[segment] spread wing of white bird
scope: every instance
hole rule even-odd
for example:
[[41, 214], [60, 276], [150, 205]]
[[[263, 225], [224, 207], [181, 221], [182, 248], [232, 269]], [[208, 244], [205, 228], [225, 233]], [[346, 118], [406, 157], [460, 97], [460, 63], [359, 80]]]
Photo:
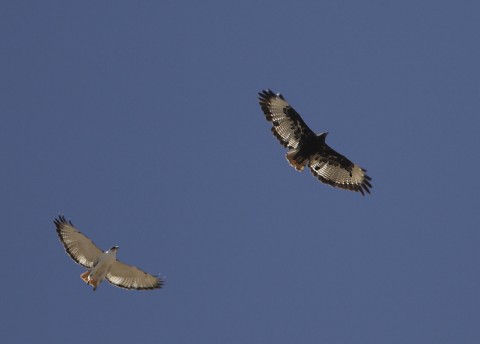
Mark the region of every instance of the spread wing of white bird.
[[161, 288], [165, 282], [161, 278], [147, 273], [136, 267], [128, 265], [117, 260], [110, 268], [108, 274], [107, 272], [106, 278], [110, 283], [116, 286], [127, 289], [135, 289], [140, 290]]
[[102, 250], [95, 245], [93, 241], [79, 231], [73, 226], [72, 222], [65, 219], [65, 217], [60, 215], [54, 221], [57, 233], [66, 251], [73, 260], [79, 264], [87, 268], [93, 268], [97, 263], [99, 258], [103, 252]]

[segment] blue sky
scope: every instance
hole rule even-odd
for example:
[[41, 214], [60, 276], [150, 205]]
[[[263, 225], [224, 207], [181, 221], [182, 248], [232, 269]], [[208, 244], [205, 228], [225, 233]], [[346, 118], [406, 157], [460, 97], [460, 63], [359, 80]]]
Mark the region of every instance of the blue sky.
[[[473, 1], [334, 1], [281, 2], [167, 1], [124, 2], [4, 1], [0, 4], [1, 60], [0, 140], [2, 163], [0, 171], [2, 247], [1, 321], [3, 338], [7, 343], [100, 342], [130, 343], [139, 339], [167, 343], [474, 343], [480, 342], [478, 190], [480, 106], [480, 5]], [[289, 166], [258, 105], [257, 94], [264, 87], [282, 93], [314, 131], [330, 131], [327, 143], [366, 169], [373, 180], [372, 194], [365, 197], [321, 184], [307, 172], [299, 173]], [[62, 213], [104, 249], [119, 244], [119, 259], [167, 277], [164, 289], [144, 292], [125, 291], [103, 283], [95, 293], [78, 278], [84, 270], [66, 256], [54, 230], [53, 218]]]

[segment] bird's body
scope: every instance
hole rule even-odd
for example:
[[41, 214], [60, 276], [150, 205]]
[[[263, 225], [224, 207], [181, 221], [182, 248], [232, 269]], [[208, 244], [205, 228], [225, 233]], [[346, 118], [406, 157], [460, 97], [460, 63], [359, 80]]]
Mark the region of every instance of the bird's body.
[[290, 150], [285, 154], [288, 161], [296, 170], [302, 171], [307, 164], [313, 175], [323, 182], [332, 186], [360, 192], [363, 196], [365, 192], [370, 193], [371, 184], [370, 183], [371, 178], [365, 174], [366, 171], [327, 145], [325, 141], [328, 132], [323, 132], [317, 135], [309, 128], [300, 116], [288, 103], [281, 94], [272, 92], [271, 90], [265, 90], [259, 93], [259, 103], [268, 121], [273, 122], [272, 132], [282, 145]]
[[80, 276], [86, 283], [92, 285], [95, 290], [100, 283], [106, 278], [107, 274], [111, 267], [116, 261], [116, 254], [118, 247], [116, 246], [103, 253], [99, 256], [98, 263], [90, 270], [88, 270]]
[[56, 226], [57, 233], [66, 251], [74, 261], [88, 269], [88, 270], [79, 276], [88, 284], [92, 285], [94, 290], [106, 279], [110, 284], [127, 289], [134, 289], [141, 290], [162, 288], [164, 281], [160, 278], [147, 273], [135, 267], [123, 263], [117, 260], [116, 256], [119, 246], [115, 246], [104, 252], [94, 244], [91, 240], [76, 229], [71, 222], [66, 220], [63, 216], [59, 216], [54, 222]]

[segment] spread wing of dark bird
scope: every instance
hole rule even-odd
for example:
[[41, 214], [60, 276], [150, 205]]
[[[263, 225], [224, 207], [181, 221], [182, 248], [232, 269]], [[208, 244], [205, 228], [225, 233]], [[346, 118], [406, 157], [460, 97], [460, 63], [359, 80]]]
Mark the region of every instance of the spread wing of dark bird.
[[324, 183], [339, 188], [359, 192], [363, 195], [370, 192], [371, 184], [371, 178], [367, 175], [365, 170], [327, 145], [325, 139], [328, 133], [324, 132], [317, 135], [311, 130], [296, 111], [290, 105], [281, 94], [267, 89], [259, 93], [259, 104], [268, 121], [272, 123], [272, 131], [274, 135], [288, 151], [286, 157], [291, 166], [301, 172], [307, 164], [314, 176]]

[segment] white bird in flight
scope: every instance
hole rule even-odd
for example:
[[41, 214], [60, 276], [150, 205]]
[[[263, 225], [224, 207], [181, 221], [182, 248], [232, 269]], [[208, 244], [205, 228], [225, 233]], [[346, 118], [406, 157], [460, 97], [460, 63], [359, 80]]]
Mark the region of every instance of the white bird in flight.
[[105, 279], [111, 284], [121, 288], [130, 289], [145, 290], [161, 288], [165, 282], [160, 277], [149, 274], [133, 266], [128, 265], [121, 262], [116, 259], [116, 255], [119, 247], [115, 246], [105, 252], [96, 246], [93, 242], [74, 227], [71, 221], [66, 220], [65, 217], [60, 215], [54, 221], [57, 233], [66, 251], [73, 260], [89, 270], [80, 275], [81, 279], [93, 286], [94, 292], [99, 285]]

